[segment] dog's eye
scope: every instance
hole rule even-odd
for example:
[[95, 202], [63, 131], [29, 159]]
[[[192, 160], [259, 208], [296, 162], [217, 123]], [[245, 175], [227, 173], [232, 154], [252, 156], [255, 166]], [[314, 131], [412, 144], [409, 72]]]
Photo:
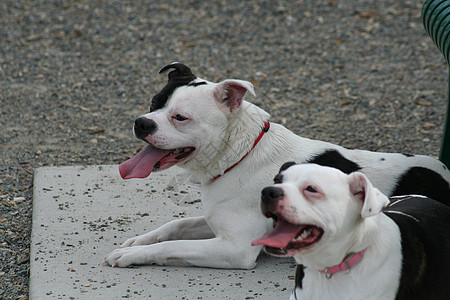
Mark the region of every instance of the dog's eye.
[[317, 193], [317, 190], [311, 186], [308, 186], [305, 190], [312, 193]]
[[179, 114], [175, 115], [174, 117], [172, 117], [178, 121], [184, 121], [188, 119], [188, 118], [185, 117]]

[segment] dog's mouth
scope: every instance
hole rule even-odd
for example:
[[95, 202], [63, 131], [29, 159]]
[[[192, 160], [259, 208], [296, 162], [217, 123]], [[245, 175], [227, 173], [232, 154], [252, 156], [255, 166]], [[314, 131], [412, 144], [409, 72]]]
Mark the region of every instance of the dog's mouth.
[[123, 179], [140, 178], [144, 178], [150, 175], [151, 172], [166, 169], [187, 159], [195, 151], [195, 147], [185, 147], [174, 149], [160, 149], [150, 144], [149, 144], [135, 156], [120, 164], [119, 169], [120, 174]]
[[260, 238], [252, 242], [252, 246], [259, 245], [265, 245], [264, 249], [266, 253], [277, 256], [291, 256], [303, 250], [309, 249], [321, 239], [324, 232], [323, 229], [317, 226], [309, 224], [294, 224], [290, 223], [281, 217], [269, 213], [266, 217], [270, 217], [275, 220], [276, 224], [275, 228], [271, 231], [266, 233]]

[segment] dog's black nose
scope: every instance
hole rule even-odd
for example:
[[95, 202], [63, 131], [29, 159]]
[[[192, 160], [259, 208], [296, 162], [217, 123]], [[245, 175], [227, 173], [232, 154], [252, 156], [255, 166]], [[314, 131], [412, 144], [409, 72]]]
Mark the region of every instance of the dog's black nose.
[[267, 204], [272, 203], [278, 200], [284, 196], [283, 189], [282, 189], [278, 187], [270, 186], [268, 187], [267, 187], [262, 190], [261, 197], [262, 202]]
[[150, 135], [154, 134], [157, 130], [157, 126], [156, 122], [152, 120], [145, 117], [141, 117], [137, 119], [136, 118], [134, 126], [134, 130], [136, 137], [140, 139], [144, 139], [149, 135]]

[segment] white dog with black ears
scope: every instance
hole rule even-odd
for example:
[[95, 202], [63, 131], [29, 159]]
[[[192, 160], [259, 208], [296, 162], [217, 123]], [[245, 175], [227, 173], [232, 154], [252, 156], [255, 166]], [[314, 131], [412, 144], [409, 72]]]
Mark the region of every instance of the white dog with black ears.
[[197, 78], [188, 67], [180, 63], [174, 63], [164, 67], [161, 72], [171, 70], [168, 83], [152, 100], [150, 112], [136, 119], [134, 126], [135, 136], [149, 143], [141, 152], [118, 167], [124, 179], [147, 177], [151, 172], [165, 169], [176, 164], [190, 171], [202, 182], [202, 194], [203, 216], [175, 220], [147, 233], [126, 240], [120, 248], [107, 255], [104, 262], [112, 266], [125, 267], [138, 264], [183, 265], [222, 268], [254, 268], [262, 246], [251, 247], [251, 242], [271, 228], [272, 223], [259, 213], [259, 196], [262, 189], [271, 183], [280, 166], [286, 161], [311, 162], [335, 167], [347, 173], [358, 171], [365, 173], [375, 185], [387, 195], [424, 194], [448, 204], [450, 199], [450, 173], [444, 165], [436, 159], [424, 156], [409, 156], [401, 154], [390, 154], [348, 149], [328, 143], [299, 137], [281, 125], [269, 122], [270, 115], [260, 108], [244, 100], [244, 95], [248, 92], [254, 95], [253, 85], [246, 81], [231, 79], [216, 83]]
[[288, 165], [284, 165], [275, 179], [277, 183], [262, 190], [261, 205], [263, 215], [276, 221], [276, 227], [261, 238], [254, 241], [252, 245], [264, 245], [267, 253], [277, 256], [293, 256], [299, 265], [296, 274], [296, 286], [290, 299], [320, 299], [324, 300], [347, 299], [396, 299], [400, 300], [421, 299], [450, 299], [450, 286], [448, 282], [450, 275], [450, 208], [424, 196], [413, 195], [392, 197], [392, 202], [369, 182], [364, 173], [356, 172], [348, 175], [334, 168], [320, 166], [315, 164]]

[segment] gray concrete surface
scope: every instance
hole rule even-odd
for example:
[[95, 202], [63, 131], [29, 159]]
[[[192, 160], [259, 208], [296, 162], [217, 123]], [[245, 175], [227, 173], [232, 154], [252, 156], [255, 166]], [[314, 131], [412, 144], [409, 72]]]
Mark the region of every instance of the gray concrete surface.
[[178, 299], [287, 299], [294, 284], [293, 278], [295, 266], [292, 260], [274, 258], [263, 255], [259, 258], [257, 268], [253, 270], [225, 270], [202, 268], [190, 268], [166, 266], [143, 266], [123, 269], [107, 267], [102, 264], [103, 257], [127, 238], [135, 235], [144, 233], [173, 219], [202, 214], [199, 200], [200, 188], [194, 179], [180, 169], [173, 168], [163, 172], [152, 174], [148, 179], [123, 181], [119, 176], [117, 166], [102, 166], [76, 167], [45, 167], [36, 169], [34, 182], [33, 217], [31, 251], [30, 284], [30, 299], [121, 299], [125, 298]]

